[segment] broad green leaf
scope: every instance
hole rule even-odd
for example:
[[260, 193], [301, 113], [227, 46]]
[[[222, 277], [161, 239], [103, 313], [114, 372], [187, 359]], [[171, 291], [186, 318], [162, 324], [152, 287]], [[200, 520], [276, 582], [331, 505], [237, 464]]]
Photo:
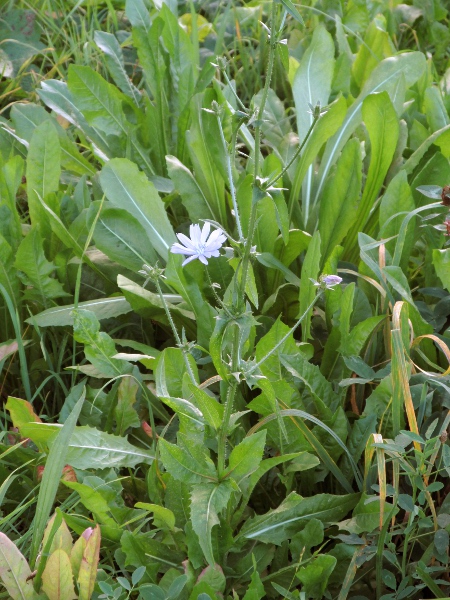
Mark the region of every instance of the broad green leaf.
[[231, 476], [239, 486], [242, 480], [248, 477], [259, 468], [263, 455], [266, 437], [266, 431], [260, 431], [248, 437], [245, 437], [243, 441], [233, 448], [229, 458], [226, 476]]
[[364, 41], [360, 46], [352, 67], [352, 75], [359, 88], [360, 88], [370, 75], [374, 68], [376, 68], [380, 61], [395, 54], [396, 50], [386, 29], [386, 19], [381, 15], [377, 15], [365, 32]]
[[55, 265], [47, 260], [44, 253], [42, 237], [38, 228], [34, 227], [23, 240], [19, 247], [16, 255], [15, 266], [19, 271], [19, 275], [27, 288], [24, 293], [26, 299], [34, 300], [44, 307], [48, 306], [48, 301], [57, 298], [70, 296], [64, 290], [61, 283], [56, 279], [50, 276], [55, 270]]
[[[358, 503], [353, 510], [352, 519], [348, 521], [347, 526], [349, 531], [356, 534], [371, 533], [380, 527], [380, 520], [381, 502], [379, 497], [373, 496], [369, 496], [364, 493]], [[387, 521], [400, 511], [397, 507], [392, 514], [392, 504], [386, 501], [383, 512], [383, 522]]]
[[[87, 310], [93, 313], [98, 320], [113, 318], [132, 311], [132, 307], [123, 296], [114, 296], [116, 297], [79, 302], [76, 308]], [[75, 304], [48, 309], [38, 314], [28, 318], [25, 322], [36, 325], [40, 327], [57, 326], [72, 326], [74, 322], [74, 314]]]
[[322, 554], [314, 558], [308, 565], [300, 568], [296, 575], [303, 585], [302, 586], [302, 592], [306, 594], [308, 598], [312, 598], [320, 600], [324, 597], [324, 593], [328, 584], [328, 580], [337, 563], [336, 557], [330, 555]]
[[[181, 348], [166, 348], [158, 355], [155, 371], [155, 377], [156, 391], [157, 395], [166, 397], [173, 396], [183, 398], [183, 377], [188, 370]], [[193, 357], [189, 355], [188, 358], [192, 374], [198, 379], [197, 369]]]
[[[164, 304], [159, 295], [149, 291], [133, 281], [119, 274], [117, 281], [119, 287], [125, 295], [125, 297], [132, 307], [134, 311], [144, 317], [153, 319], [168, 325], [167, 315]], [[194, 313], [179, 307], [169, 300], [175, 296], [167, 294], [165, 299], [172, 316], [181, 318], [185, 327], [189, 327], [188, 322], [194, 319]]]
[[100, 528], [98, 523], [90, 535], [83, 553], [83, 558], [81, 562], [77, 580], [79, 592], [78, 600], [90, 600], [93, 592], [97, 576], [97, 568], [99, 560], [101, 537]]
[[347, 254], [354, 259], [358, 255], [357, 242], [358, 232], [363, 230], [391, 163], [396, 148], [399, 132], [398, 118], [394, 107], [389, 98], [388, 92], [367, 95], [362, 105], [362, 114], [371, 142], [371, 153], [370, 164], [361, 200], [358, 206], [356, 218], [347, 237], [345, 246]]
[[139, 221], [130, 214], [127, 210], [114, 208], [105, 208], [101, 213], [95, 228], [94, 239], [96, 247], [117, 263], [133, 271], [137, 271], [142, 268], [143, 264], [153, 265], [157, 264], [157, 255], [152, 246], [147, 240], [146, 231]]
[[74, 315], [74, 338], [79, 342], [84, 344], [84, 351], [86, 357], [103, 377], [114, 377], [130, 372], [132, 367], [125, 361], [112, 358], [116, 353], [115, 344], [109, 335], [104, 332], [100, 332], [100, 326], [99, 322], [93, 313], [88, 310], [78, 308], [73, 311]]
[[126, 437], [121, 437], [103, 432], [97, 429], [87, 426], [76, 428], [70, 440], [66, 463], [76, 468], [81, 469], [133, 467], [140, 463], [152, 464], [154, 457], [150, 452], [142, 448], [134, 446], [127, 441]]
[[68, 71], [68, 84], [69, 90], [77, 107], [83, 114], [89, 124], [97, 128], [107, 135], [122, 136], [128, 136], [128, 125], [122, 107], [122, 96], [117, 87], [105, 81], [102, 76], [89, 67], [71, 64]]
[[219, 430], [222, 424], [223, 420], [224, 406], [210, 396], [203, 390], [189, 383], [188, 387], [192, 395], [192, 401], [200, 410], [205, 420], [211, 427], [217, 431]]
[[[186, 133], [187, 146], [194, 169], [196, 179], [208, 203], [213, 208], [217, 221], [225, 228], [227, 221], [224, 180], [212, 153], [212, 144], [222, 143], [220, 136], [215, 133], [216, 139], [207, 135], [214, 119], [213, 127], [217, 128], [216, 116], [206, 113], [202, 110], [204, 103], [209, 109], [211, 102], [215, 97], [211, 89], [203, 94], [196, 94], [191, 101], [191, 111], [192, 121], [189, 129]], [[221, 152], [223, 155], [223, 146]]]
[[293, 375], [297, 378], [301, 379], [309, 389], [312, 395], [315, 396], [334, 412], [339, 407], [339, 396], [333, 390], [333, 386], [322, 374], [318, 366], [311, 363], [306, 358], [300, 351], [293, 355], [281, 355], [280, 360], [283, 366]]
[[211, 533], [214, 526], [219, 524], [219, 519], [218, 515], [227, 505], [233, 491], [231, 484], [227, 481], [219, 483], [204, 483], [193, 487], [191, 494], [191, 518], [192, 526], [198, 537], [200, 545], [207, 561], [211, 565], [215, 564]]
[[450, 292], [450, 249], [447, 249], [442, 250], [434, 249], [432, 255], [433, 264], [436, 270], [437, 274], [445, 288]]
[[213, 482], [217, 480], [217, 475], [216, 470], [211, 460], [205, 453], [199, 457], [197, 452], [195, 456], [185, 448], [170, 443], [163, 439], [159, 439], [159, 448], [162, 462], [167, 470], [174, 478], [187, 484], [198, 484], [208, 482]]
[[343, 519], [359, 500], [359, 494], [351, 494], [339, 496], [328, 494], [317, 494], [309, 498], [303, 498], [292, 491], [277, 509], [271, 510], [266, 514], [253, 517], [245, 523], [239, 534], [239, 538], [255, 539], [267, 543], [281, 544], [285, 540], [290, 538], [293, 532], [297, 531], [303, 522], [315, 518], [326, 524], [336, 523]]
[[145, 4], [143, 0], [126, 0], [125, 7], [126, 15], [133, 27], [140, 28], [147, 32], [150, 28], [150, 18], [148, 9]]
[[252, 574], [250, 583], [242, 600], [260, 600], [266, 596], [265, 590], [263, 585], [259, 574], [257, 568], [257, 564], [254, 560], [254, 570]]
[[62, 169], [71, 171], [80, 175], [87, 174], [95, 175], [95, 171], [89, 162], [79, 151], [76, 144], [69, 138], [66, 132], [57, 122], [54, 117], [41, 106], [30, 103], [16, 103], [11, 110], [11, 117], [15, 125], [16, 134], [29, 142], [36, 128], [44, 123], [49, 121], [55, 129], [59, 137], [61, 165]]
[[336, 160], [345, 143], [362, 120], [362, 103], [369, 94], [386, 91], [397, 110], [402, 109], [404, 98], [398, 92], [403, 87], [409, 88], [419, 79], [425, 68], [425, 56], [420, 52], [409, 52], [385, 59], [373, 70], [369, 78], [365, 83], [360, 94], [350, 107], [342, 125], [339, 130], [328, 143], [322, 160], [314, 203], [321, 197], [323, 187], [331, 167]]
[[[321, 246], [321, 236], [318, 229], [314, 235], [309, 244], [303, 264], [301, 274], [299, 298], [299, 316], [304, 314], [316, 295], [317, 289], [311, 279], [317, 280], [320, 272]], [[302, 331], [302, 341], [307, 342], [311, 336], [311, 318], [313, 309], [311, 308], [306, 315], [301, 325]]]
[[138, 415], [134, 406], [136, 402], [136, 395], [139, 389], [139, 385], [135, 378], [131, 376], [122, 379], [118, 388], [118, 401], [114, 411], [114, 417], [116, 422], [118, 435], [123, 436], [129, 427], [140, 427], [140, 420]]
[[362, 172], [362, 160], [359, 140], [355, 138], [347, 142], [337, 163], [336, 170], [326, 183], [319, 208], [319, 223], [318, 228], [321, 234], [322, 254], [322, 264], [324, 264], [335, 247], [341, 243], [355, 220], [361, 186]]
[[9, 412], [14, 427], [21, 429], [22, 425], [32, 422], [41, 422], [41, 420], [35, 412], [31, 404], [24, 400], [9, 396], [7, 401], [5, 407]]
[[100, 174], [100, 182], [107, 197], [113, 205], [127, 211], [143, 225], [148, 237], [148, 241], [163, 259], [167, 261], [169, 248], [176, 240], [162, 201], [159, 196], [153, 184], [149, 181], [144, 173], [140, 172], [135, 164], [126, 159], [111, 159], [103, 168]]
[[[276, 381], [283, 378], [283, 369], [279, 359], [280, 355], [294, 355], [298, 353], [298, 348], [293, 336], [289, 336], [277, 349], [274, 353], [265, 360], [261, 365], [261, 372], [272, 381]], [[256, 346], [256, 361], [258, 362], [271, 352], [289, 331], [289, 327], [283, 323], [280, 316], [272, 326], [268, 333], [259, 340]]]
[[135, 503], [135, 508], [143, 509], [154, 514], [154, 522], [157, 527], [169, 528], [170, 530], [174, 530], [175, 526], [175, 517], [172, 511], [166, 508], [159, 505], [142, 502]]
[[68, 555], [63, 549], [57, 549], [48, 558], [42, 577], [43, 584], [42, 589], [46, 594], [50, 600], [73, 600], [77, 598], [74, 587], [72, 570], [70, 560]]
[[31, 222], [35, 226], [39, 225], [44, 239], [48, 239], [51, 232], [46, 213], [42, 206], [39, 198], [45, 199], [48, 194], [58, 190], [61, 171], [60, 164], [60, 145], [58, 135], [54, 126], [49, 120], [36, 127], [32, 136], [28, 150], [26, 175], [28, 204]]
[[[380, 238], [389, 238], [397, 235], [404, 220], [405, 216], [415, 209], [415, 205], [407, 179], [407, 175], [403, 169], [391, 180], [381, 201], [379, 214]], [[414, 239], [414, 224], [410, 224], [408, 228], [401, 252], [399, 254], [400, 260], [400, 264], [405, 267], [409, 261], [410, 253]], [[385, 243], [387, 249], [392, 256], [399, 240], [395, 239]]]
[[107, 67], [112, 77], [119, 88], [128, 96], [132, 98], [137, 105], [140, 105], [141, 96], [139, 91], [133, 84], [125, 69], [124, 59], [122, 49], [116, 37], [112, 34], [105, 31], [95, 31], [94, 36], [94, 40], [96, 44], [104, 53], [104, 59]]
[[215, 207], [210, 205], [202, 190], [189, 169], [174, 156], [167, 155], [166, 159], [169, 176], [173, 182], [176, 190], [180, 196], [188, 212], [192, 222], [197, 222], [201, 219], [207, 219], [218, 220], [221, 216], [214, 211]]
[[[334, 69], [334, 59], [335, 49], [332, 37], [322, 24], [314, 28], [313, 36], [310, 44], [303, 56], [294, 78], [292, 89], [296, 110], [298, 132], [301, 144], [313, 122], [310, 105], [315, 106], [318, 102], [322, 107], [328, 104]], [[307, 176], [303, 183], [302, 206], [305, 224], [308, 220], [313, 177], [313, 169], [312, 164], [308, 170]]]
[[86, 484], [72, 481], [63, 481], [62, 482], [65, 486], [74, 491], [79, 495], [81, 502], [86, 509], [93, 514], [100, 523], [114, 527], [118, 526], [112, 517], [110, 511], [110, 507], [108, 503], [108, 499], [102, 494], [102, 489], [95, 489]]
[[144, 533], [139, 533], [126, 530], [124, 531], [120, 541], [122, 550], [126, 557], [126, 564], [131, 565], [137, 568], [143, 565], [146, 566], [148, 575], [153, 574], [153, 579], [160, 568], [165, 571], [168, 567], [180, 568], [182, 562], [187, 557], [183, 551], [177, 551], [158, 540], [153, 538], [154, 534], [152, 532]]
[[434, 86], [430, 86], [425, 91], [423, 105], [423, 110], [427, 116], [427, 119], [431, 129], [431, 132], [435, 132], [442, 129], [444, 127], [449, 124], [449, 118], [440, 92], [438, 88]]
[[322, 147], [337, 131], [343, 122], [347, 109], [347, 104], [343, 96], [334, 101], [330, 106], [327, 112], [320, 118], [308, 140], [296, 165], [292, 179], [292, 185], [289, 200], [289, 214], [292, 215], [296, 204], [301, 193], [301, 189], [302, 183], [309, 168], [316, 159]]
[[12, 600], [38, 600], [38, 596], [34, 590], [31, 575], [31, 570], [26, 560], [16, 546], [4, 533], [0, 532], [0, 580]]
[[49, 520], [46, 527], [42, 541], [42, 549], [46, 548], [47, 542], [51, 545], [47, 548], [49, 554], [58, 549], [62, 549], [66, 554], [70, 555], [73, 545], [72, 537], [66, 522], [63, 520], [62, 515], [55, 512]]
[[108, 145], [108, 140], [106, 136], [102, 131], [90, 126], [80, 110], [71, 93], [66, 82], [58, 80], [49, 80], [41, 82], [41, 87], [38, 91], [40, 97], [56, 114], [60, 115], [75, 126], [80, 128], [87, 137], [95, 144], [94, 153], [101, 154], [102, 159], [110, 156], [110, 151]]
[[84, 534], [82, 534], [75, 543], [70, 554], [70, 561], [73, 575], [75, 580], [77, 579], [82, 559], [83, 554], [86, 546], [87, 541]]

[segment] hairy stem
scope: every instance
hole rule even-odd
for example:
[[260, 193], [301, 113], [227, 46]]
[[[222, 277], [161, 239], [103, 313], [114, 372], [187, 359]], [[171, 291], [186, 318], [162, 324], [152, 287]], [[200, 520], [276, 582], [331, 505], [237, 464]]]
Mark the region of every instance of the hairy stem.
[[184, 346], [180, 337], [177, 330], [168, 306], [161, 289], [160, 283], [157, 279], [155, 283], [160, 298], [173, 333], [178, 346], [182, 350], [183, 356], [188, 374], [193, 384], [197, 386], [197, 382], [193, 373], [192, 368], [188, 359], [187, 353], [184, 349]]

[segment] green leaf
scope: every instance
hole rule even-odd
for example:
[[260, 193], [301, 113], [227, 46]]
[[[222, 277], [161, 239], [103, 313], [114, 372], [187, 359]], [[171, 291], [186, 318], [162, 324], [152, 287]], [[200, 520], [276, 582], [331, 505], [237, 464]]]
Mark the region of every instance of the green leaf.
[[8, 294], [11, 300], [15, 305], [19, 304], [20, 284], [14, 264], [14, 256], [12, 248], [2, 235], [0, 235], [0, 283]]
[[238, 538], [256, 539], [266, 543], [273, 543], [279, 545], [285, 540], [290, 538], [293, 532], [297, 531], [304, 520], [317, 519], [326, 525], [341, 521], [356, 504], [359, 498], [359, 494], [351, 494], [339, 496], [327, 494], [318, 494], [309, 498], [303, 498], [292, 491], [277, 509], [271, 510], [267, 514], [256, 516], [247, 520], [239, 534]]
[[227, 471], [225, 476], [230, 476], [235, 480], [238, 485], [245, 479], [258, 469], [262, 459], [265, 445], [266, 435], [266, 431], [260, 431], [246, 438], [232, 449], [229, 459]]
[[141, 96], [139, 91], [132, 83], [129, 76], [126, 71], [124, 61], [122, 49], [117, 39], [113, 34], [103, 31], [95, 31], [94, 36], [94, 40], [96, 44], [104, 53], [104, 60], [113, 79], [119, 88], [128, 96], [132, 98], [138, 106], [141, 100]]
[[357, 241], [358, 232], [363, 230], [391, 163], [396, 148], [399, 132], [399, 127], [397, 114], [387, 92], [367, 95], [362, 105], [362, 116], [370, 137], [371, 145], [371, 158], [363, 193], [357, 212], [356, 219], [347, 237], [345, 247], [348, 254], [353, 257], [358, 254]]
[[78, 110], [82, 112], [88, 123], [108, 135], [127, 136], [128, 132], [127, 122], [122, 107], [122, 96], [117, 87], [106, 82], [101, 75], [89, 67], [71, 64], [68, 71], [68, 86]]
[[[322, 24], [314, 28], [313, 36], [310, 45], [303, 56], [294, 78], [292, 89], [296, 111], [298, 132], [301, 144], [313, 122], [313, 118], [309, 105], [315, 106], [319, 102], [322, 107], [328, 104], [335, 63], [334, 57], [335, 49], [332, 37]], [[307, 176], [303, 183], [302, 205], [305, 224], [308, 220], [310, 201], [312, 191], [313, 169], [312, 164], [308, 170]]]
[[200, 410], [205, 420], [211, 427], [217, 431], [219, 430], [222, 424], [223, 420], [224, 406], [210, 396], [203, 390], [195, 386], [192, 383], [188, 385], [189, 390], [192, 394], [193, 398], [193, 402]]
[[[155, 369], [155, 376], [156, 392], [158, 396], [183, 398], [183, 377], [188, 371], [181, 348], [166, 348], [158, 355], [157, 362]], [[188, 359], [193, 373], [198, 379], [197, 368], [192, 356], [188, 354]]]
[[251, 577], [251, 581], [243, 598], [243, 600], [260, 600], [266, 596], [265, 590], [263, 585], [259, 574], [257, 568], [257, 564], [254, 559], [254, 570]]
[[83, 405], [85, 397], [85, 390], [83, 389], [79, 398], [73, 409], [64, 424], [54, 438], [53, 443], [50, 449], [43, 474], [36, 507], [36, 516], [34, 524], [31, 542], [30, 557], [30, 564], [34, 567], [40, 545], [44, 532], [49, 514], [53, 505], [61, 476], [64, 465], [68, 463], [67, 458], [70, 452], [69, 447], [81, 409]]
[[110, 208], [103, 209], [95, 227], [94, 238], [96, 247], [111, 259], [132, 271], [137, 271], [142, 268], [143, 264], [153, 265], [157, 264], [157, 255], [152, 246], [148, 243], [145, 229], [137, 219], [124, 209]]
[[159, 439], [159, 448], [162, 462], [169, 473], [176, 479], [187, 484], [198, 484], [207, 481], [215, 481], [217, 478], [216, 470], [210, 458], [204, 453], [195, 452], [194, 448], [187, 449], [170, 443], [163, 439]]
[[154, 514], [154, 522], [157, 527], [167, 528], [173, 531], [175, 527], [175, 517], [172, 511], [166, 508], [159, 505], [142, 502], [135, 503], [135, 508], [141, 509], [145, 510]]
[[70, 294], [66, 293], [58, 280], [50, 276], [55, 270], [55, 265], [46, 259], [43, 248], [43, 242], [38, 228], [32, 228], [31, 230], [21, 243], [17, 251], [15, 263], [15, 267], [19, 270], [19, 275], [27, 287], [23, 295], [27, 299], [33, 300], [46, 307], [50, 299], [70, 296]]
[[362, 119], [362, 103], [369, 94], [386, 91], [398, 110], [403, 110], [404, 95], [399, 93], [399, 85], [408, 88], [414, 84], [421, 76], [425, 68], [425, 58], [422, 52], [409, 52], [385, 59], [373, 70], [369, 78], [364, 85], [359, 96], [348, 109], [347, 114], [339, 130], [328, 143], [323, 157], [319, 173], [318, 182], [314, 203], [321, 197], [323, 187], [331, 167], [334, 163], [343, 147]]
[[[299, 300], [299, 315], [303, 315], [317, 293], [317, 289], [311, 279], [317, 280], [319, 275], [321, 251], [320, 252], [321, 242], [321, 235], [318, 229], [314, 235], [309, 244], [303, 264], [301, 274]], [[302, 323], [302, 341], [307, 342], [311, 336], [311, 319], [313, 309], [311, 308]]]
[[[195, 173], [195, 177], [209, 205], [213, 208], [216, 219], [224, 228], [227, 223], [227, 217], [225, 199], [225, 191], [224, 180], [220, 172], [219, 166], [212, 152], [212, 145], [219, 143], [222, 149], [218, 155], [223, 155], [222, 141], [217, 133], [217, 123], [215, 115], [210, 115], [202, 110], [203, 106], [210, 107], [212, 100], [216, 99], [212, 90], [208, 90], [203, 94], [196, 94], [190, 103], [192, 121], [189, 129], [186, 133], [187, 146]], [[214, 134], [210, 131], [214, 127]]]
[[12, 600], [38, 600], [38, 596], [34, 590], [31, 575], [31, 571], [27, 561], [15, 545], [4, 533], [0, 532], [0, 580]]
[[121, 437], [103, 432], [95, 428], [84, 426], [75, 429], [70, 441], [66, 462], [75, 468], [82, 469], [99, 469], [129, 467], [134, 467], [140, 463], [152, 464], [151, 463], [155, 457], [148, 451], [130, 444], [125, 437]]
[[[401, 170], [390, 182], [381, 200], [379, 214], [380, 238], [389, 238], [398, 235], [401, 226], [406, 216], [415, 209], [415, 205], [405, 171]], [[413, 224], [408, 228], [403, 244], [400, 238], [386, 242], [386, 249], [394, 256], [394, 248], [399, 256], [399, 261], [400, 265], [406, 267], [409, 261], [410, 253], [414, 240], [414, 227]], [[396, 247], [402, 245], [398, 252]]]
[[362, 162], [360, 142], [357, 138], [351, 140], [345, 145], [337, 164], [335, 173], [329, 178], [325, 186], [319, 209], [319, 223], [318, 228], [321, 234], [322, 252], [322, 266], [326, 262], [334, 248], [343, 240], [355, 219], [361, 186], [362, 172]]
[[[109, 319], [131, 312], [133, 308], [123, 296], [116, 296], [111, 298], [105, 298], [80, 302], [77, 304], [77, 308], [92, 312], [98, 320]], [[72, 326], [74, 322], [74, 314], [75, 304], [51, 308], [26, 319], [25, 322], [36, 325], [40, 327], [59, 326]]]
[[49, 193], [58, 191], [61, 172], [60, 163], [60, 145], [58, 135], [54, 126], [50, 121], [45, 121], [35, 129], [30, 142], [27, 158], [27, 167], [26, 171], [28, 206], [32, 225], [39, 225], [44, 239], [48, 239], [51, 232], [46, 213], [42, 206], [39, 198], [44, 200]]
[[63, 480], [62, 483], [68, 488], [76, 492], [80, 497], [81, 502], [85, 508], [95, 516], [96, 520], [105, 525], [108, 525], [114, 528], [118, 528], [119, 526], [112, 517], [110, 513], [109, 499], [102, 494], [102, 489], [95, 489], [89, 485], [82, 483], [71, 481], [67, 481]]
[[118, 435], [123, 436], [129, 427], [140, 427], [140, 420], [135, 408], [133, 407], [136, 402], [136, 395], [139, 388], [139, 384], [133, 376], [122, 378], [118, 388], [118, 401], [114, 411], [114, 417], [116, 422]]
[[116, 353], [115, 344], [108, 334], [99, 331], [100, 327], [99, 323], [94, 314], [87, 310], [77, 308], [73, 311], [74, 317], [74, 338], [79, 342], [84, 344], [84, 349], [86, 357], [103, 377], [115, 377], [122, 374], [129, 373], [132, 368], [130, 364], [125, 361], [112, 358]]
[[83, 553], [83, 558], [81, 562], [77, 580], [79, 592], [78, 600], [90, 600], [93, 592], [97, 576], [97, 568], [99, 560], [100, 547], [101, 537], [99, 524], [96, 526], [90, 535]]
[[386, 29], [386, 21], [383, 15], [377, 15], [370, 24], [365, 33], [364, 41], [360, 46], [352, 67], [352, 75], [359, 88], [364, 83], [381, 60], [394, 54], [396, 50]]
[[103, 168], [100, 174], [100, 182], [107, 197], [114, 206], [125, 210], [141, 223], [147, 234], [147, 242], [152, 245], [161, 257], [167, 261], [169, 248], [176, 240], [162, 201], [159, 196], [154, 186], [147, 178], [145, 174], [139, 171], [137, 166], [129, 160], [116, 158], [109, 161]]
[[296, 575], [303, 585], [302, 588], [302, 593], [305, 593], [308, 598], [312, 598], [320, 600], [324, 597], [324, 593], [326, 589], [328, 582], [330, 576], [337, 564], [337, 560], [334, 556], [322, 554], [315, 558], [305, 567], [300, 568]]
[[311, 164], [315, 161], [318, 154], [323, 145], [335, 134], [343, 122], [347, 109], [347, 103], [342, 95], [336, 101], [331, 104], [327, 112], [318, 121], [304, 148], [295, 168], [289, 200], [289, 211], [292, 216], [296, 204], [301, 193], [301, 186], [307, 172]]
[[304, 22], [300, 14], [296, 8], [295, 7], [291, 0], [276, 0], [281, 3], [287, 12], [297, 21], [302, 25], [304, 26]]
[[191, 222], [197, 222], [201, 219], [207, 219], [218, 220], [221, 216], [214, 211], [214, 207], [210, 205], [202, 190], [189, 169], [174, 156], [168, 155], [166, 160], [169, 176], [173, 182], [176, 190], [181, 197], [182, 201], [188, 211]]
[[41, 422], [41, 419], [36, 414], [31, 404], [24, 400], [9, 396], [5, 406], [6, 410], [8, 410], [14, 427], [18, 428], [20, 432], [20, 428], [24, 425], [31, 422]]
[[[167, 315], [162, 301], [159, 295], [147, 290], [133, 281], [119, 274], [117, 280], [118, 286], [124, 293], [126, 298], [135, 312], [146, 318], [150, 318], [168, 325]], [[166, 302], [172, 315], [181, 318], [185, 324], [190, 320], [194, 320], [194, 314], [191, 312], [171, 303], [170, 300], [177, 298], [173, 295], [166, 295]]]
[[215, 561], [212, 543], [211, 533], [214, 526], [219, 524], [219, 519], [218, 515], [226, 506], [232, 494], [233, 488], [229, 482], [223, 482], [221, 483], [204, 483], [200, 485], [195, 485], [191, 493], [191, 518], [192, 526], [199, 539], [199, 542], [207, 561], [211, 565], [215, 565]]
[[74, 587], [72, 570], [70, 560], [68, 555], [63, 549], [57, 549], [48, 558], [42, 577], [43, 584], [42, 589], [50, 600], [73, 600], [77, 598]]
[[432, 255], [433, 264], [436, 270], [437, 274], [445, 288], [450, 292], [450, 249], [448, 248], [443, 250], [435, 249], [433, 250]]

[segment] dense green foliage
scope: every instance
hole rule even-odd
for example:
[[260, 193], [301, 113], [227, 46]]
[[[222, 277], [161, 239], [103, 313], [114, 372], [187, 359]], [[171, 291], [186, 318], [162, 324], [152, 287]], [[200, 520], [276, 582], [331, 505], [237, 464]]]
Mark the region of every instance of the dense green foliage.
[[[443, 1], [348, 0], [240, 2], [139, 0], [11, 2], [4, 6], [0, 22], [0, 64], [3, 75], [0, 102], [0, 387], [2, 395], [0, 446], [0, 598], [54, 600], [114, 598], [202, 600], [439, 598], [449, 595], [450, 473], [450, 260], [448, 208], [450, 200], [450, 75], [448, 14]], [[219, 255], [182, 265], [184, 257], [170, 251], [179, 234], [192, 234], [191, 224], [206, 225], [227, 235]]]

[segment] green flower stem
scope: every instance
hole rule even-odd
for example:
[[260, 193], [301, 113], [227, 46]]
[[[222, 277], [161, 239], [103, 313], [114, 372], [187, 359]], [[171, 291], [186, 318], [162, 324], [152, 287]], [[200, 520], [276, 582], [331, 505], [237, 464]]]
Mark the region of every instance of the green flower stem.
[[[251, 250], [257, 222], [257, 207], [259, 191], [257, 184], [260, 168], [261, 121], [263, 116], [272, 78], [277, 41], [277, 36], [275, 32], [277, 6], [273, 0], [271, 15], [271, 28], [270, 47], [267, 72], [262, 97], [257, 116], [257, 122], [255, 130], [254, 172], [252, 205], [247, 236], [245, 243], [244, 252], [241, 264], [242, 269], [237, 296], [234, 303], [234, 312], [238, 312], [245, 304], [245, 292], [249, 268]], [[218, 471], [220, 476], [224, 473], [225, 463], [226, 445], [230, 419], [233, 411], [235, 397], [239, 381], [232, 381], [227, 390], [223, 422], [220, 430], [218, 444]], [[232, 346], [231, 375], [239, 370], [240, 331], [236, 324]], [[230, 186], [232, 181], [231, 158], [227, 152], [229, 170]], [[238, 223], [237, 202], [235, 205], [235, 198], [232, 193], [233, 203]], [[240, 239], [243, 240], [243, 232], [239, 231]]]
[[[218, 471], [220, 478], [225, 471], [225, 458], [228, 433], [230, 419], [233, 411], [235, 397], [238, 385], [238, 381], [233, 379], [227, 390], [223, 419], [219, 434], [218, 443]], [[236, 323], [234, 332], [232, 349], [233, 348], [231, 363], [231, 374], [236, 373], [239, 367], [239, 357], [240, 331], [238, 326]]]
[[[221, 136], [223, 146], [225, 151], [227, 167], [227, 173], [229, 182], [230, 190], [237, 228], [240, 241], [244, 239], [239, 213], [236, 196], [236, 192], [233, 175], [231, 157], [227, 145], [224, 134], [222, 125], [219, 114], [217, 114], [217, 118], [219, 129]], [[235, 143], [235, 138], [231, 141]]]
[[312, 123], [301, 144], [297, 149], [291, 159], [281, 172], [273, 178], [266, 184], [266, 188], [270, 187], [283, 177], [284, 175], [295, 161], [301, 152], [310, 136], [316, 124], [320, 117], [314, 117]]
[[271, 356], [280, 348], [289, 337], [298, 327], [302, 322], [314, 306], [316, 302], [322, 294], [322, 289], [318, 293], [302, 315], [300, 317], [295, 324], [271, 350], [257, 363], [247, 372], [250, 374], [258, 368]]
[[258, 201], [255, 197], [257, 193], [256, 186], [260, 168], [259, 164], [260, 158], [261, 128], [260, 121], [262, 120], [272, 77], [274, 64], [277, 41], [275, 37], [276, 11], [276, 4], [274, 0], [272, 3], [271, 22], [271, 30], [270, 47], [267, 72], [262, 96], [257, 118], [257, 124], [255, 128], [254, 172], [253, 191], [252, 205], [247, 238], [242, 263], [242, 272], [240, 290], [238, 301], [245, 297], [245, 291], [249, 267], [249, 263], [252, 244], [256, 226], [257, 205]]
[[183, 344], [177, 330], [168, 306], [161, 289], [160, 282], [156, 279], [155, 284], [162, 303], [164, 307], [165, 312], [177, 343], [178, 347], [182, 350], [185, 363], [187, 371], [192, 382], [197, 387], [197, 382], [188, 359], [187, 352], [183, 348]]
[[[275, 37], [276, 7], [276, 1], [272, 0], [271, 27], [270, 48], [267, 72], [261, 102], [257, 116], [258, 123], [262, 120], [272, 77], [277, 41]], [[254, 177], [255, 181], [259, 174], [259, 163], [260, 155], [259, 151], [260, 147], [261, 125], [257, 124], [255, 128], [255, 146], [254, 169]]]

